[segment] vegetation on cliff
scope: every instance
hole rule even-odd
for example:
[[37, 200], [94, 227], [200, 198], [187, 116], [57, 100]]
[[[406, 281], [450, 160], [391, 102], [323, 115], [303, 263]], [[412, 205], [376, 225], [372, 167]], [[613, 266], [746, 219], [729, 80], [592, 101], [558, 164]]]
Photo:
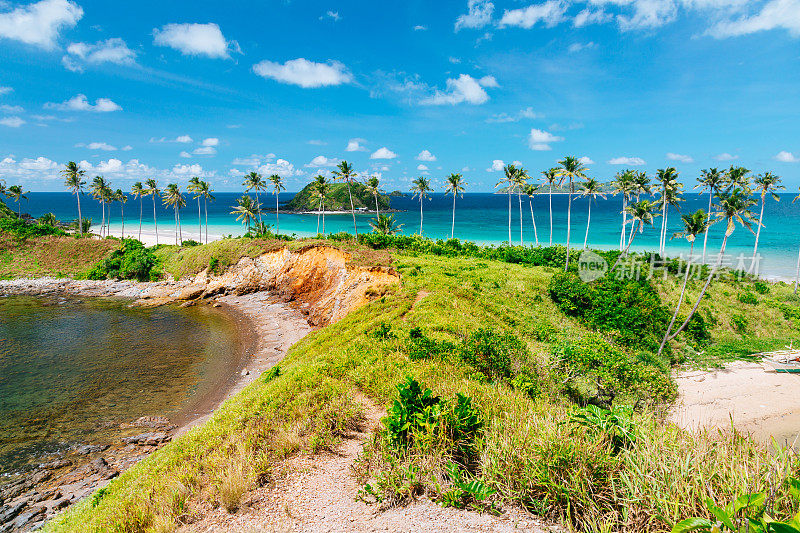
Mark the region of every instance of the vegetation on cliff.
[[[562, 273], [565, 248], [478, 247], [460, 242], [362, 236], [365, 247], [338, 235], [334, 243], [361, 251], [362, 259], [378, 252], [402, 274], [402, 284], [334, 324], [314, 332], [293, 347], [278, 371], [266, 374], [222, 406], [209, 421], [148, 457], [91, 499], [84, 500], [48, 526], [51, 530], [126, 531], [170, 529], [194, 513], [198, 502], [209, 500], [233, 508], [227, 489], [236, 470], [242, 491], [267, 482], [288, 456], [332, 450], [343, 434], [363, 421], [359, 393], [391, 407], [382, 428], [368, 444], [358, 468], [366, 499], [400, 505], [423, 493], [443, 504], [461, 506], [518, 504], [543, 517], [586, 531], [664, 531], [688, 516], [706, 516], [706, 497], [723, 503], [746, 491], [768, 490], [773, 496], [775, 514], [785, 516], [792, 503], [783, 480], [800, 466], [797, 455], [774, 452], [739, 434], [690, 433], [662, 423], [657, 415], [675, 395], [670, 363], [705, 364], [713, 354], [780, 347], [800, 338], [800, 302], [786, 284], [732, 279], [713, 283], [700, 309], [705, 334], [686, 332], [672, 343], [669, 357], [658, 358], [653, 351], [654, 325], [664, 317], [658, 306], [639, 318], [625, 307], [651, 304], [656, 295], [667, 309], [677, 301], [682, 283], [675, 271], [633, 286], [598, 285], [591, 293], [573, 286], [574, 279]], [[232, 239], [190, 248], [160, 247], [154, 252], [166, 271], [189, 275], [224, 259], [229, 265], [270, 245], [269, 241]], [[587, 403], [610, 407], [613, 411], [579, 411]], [[633, 328], [643, 333], [641, 343], [617, 328]], [[573, 313], [575, 302], [585, 299], [591, 312]], [[687, 292], [698, 294], [701, 282], [691, 280]]]
[[[320, 209], [320, 200], [314, 194], [314, 183], [307, 185], [288, 202], [282, 206], [280, 210], [293, 211], [315, 211]], [[325, 211], [350, 211], [350, 202], [346, 183], [333, 183], [328, 185], [328, 191], [325, 196]], [[355, 182], [351, 186], [353, 205], [354, 209], [365, 208], [369, 211], [376, 211], [376, 197], [369, 191], [367, 186], [361, 183]], [[389, 210], [389, 196], [385, 194], [377, 194], [377, 200], [379, 211]]]

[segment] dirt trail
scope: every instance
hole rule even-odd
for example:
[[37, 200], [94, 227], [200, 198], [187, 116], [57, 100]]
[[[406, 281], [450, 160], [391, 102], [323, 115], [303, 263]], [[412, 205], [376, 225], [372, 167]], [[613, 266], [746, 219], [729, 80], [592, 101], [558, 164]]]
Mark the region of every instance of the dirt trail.
[[356, 500], [359, 487], [352, 473], [352, 466], [360, 453], [364, 442], [383, 414], [366, 399], [362, 399], [366, 407], [367, 427], [364, 433], [358, 433], [343, 441], [335, 452], [312, 457], [301, 455], [286, 462], [287, 474], [265, 487], [251, 491], [244, 496], [242, 506], [238, 512], [230, 514], [220, 508], [210, 511], [201, 521], [183, 527], [179, 531], [195, 533], [217, 531], [248, 532], [372, 532], [376, 531], [399, 532], [511, 532], [522, 531], [535, 533], [557, 531], [515, 508], [500, 517], [443, 507], [423, 498], [411, 505], [380, 512], [377, 507]]

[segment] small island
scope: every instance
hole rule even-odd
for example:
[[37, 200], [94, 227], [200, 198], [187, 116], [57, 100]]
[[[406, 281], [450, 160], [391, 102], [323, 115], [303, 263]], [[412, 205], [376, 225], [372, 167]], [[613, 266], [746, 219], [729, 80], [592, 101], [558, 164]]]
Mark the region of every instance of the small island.
[[[377, 205], [379, 212], [397, 212], [390, 208], [389, 195], [383, 194], [373, 195], [365, 185], [357, 182], [350, 184], [353, 206], [356, 210], [364, 212], [375, 212]], [[321, 206], [320, 198], [314, 193], [314, 182], [307, 185], [288, 202], [281, 206], [280, 210], [297, 213], [319, 211]], [[328, 184], [328, 190], [324, 202], [324, 209], [326, 213], [337, 212], [349, 212], [351, 208], [347, 185], [343, 183]]]

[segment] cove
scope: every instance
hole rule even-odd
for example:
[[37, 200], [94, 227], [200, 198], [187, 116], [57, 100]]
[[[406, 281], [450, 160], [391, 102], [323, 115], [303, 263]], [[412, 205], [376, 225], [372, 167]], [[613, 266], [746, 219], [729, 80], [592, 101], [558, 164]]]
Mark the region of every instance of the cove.
[[0, 483], [52, 456], [88, 443], [114, 443], [123, 432], [120, 426], [143, 416], [166, 416], [173, 424], [180, 425], [214, 408], [236, 380], [244, 351], [236, 320], [226, 312], [206, 306], [142, 308], [128, 306], [129, 300], [109, 298], [41, 297], [13, 296], [0, 299]]

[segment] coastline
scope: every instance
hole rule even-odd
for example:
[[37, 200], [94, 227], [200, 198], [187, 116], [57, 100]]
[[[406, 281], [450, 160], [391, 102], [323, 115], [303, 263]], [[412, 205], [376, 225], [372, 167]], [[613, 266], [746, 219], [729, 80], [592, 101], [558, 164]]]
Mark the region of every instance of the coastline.
[[[115, 437], [113, 443], [95, 442], [90, 438], [81, 446], [65, 454], [49, 457], [30, 472], [20, 478], [0, 486], [0, 505], [5, 519], [0, 528], [11, 526], [14, 530], [27, 530], [43, 523], [57, 513], [88, 496], [171, 440], [208, 420], [223, 403], [282, 360], [292, 345], [314, 329], [303, 314], [267, 291], [241, 295], [219, 296], [201, 304], [213, 306], [229, 317], [236, 329], [235, 362], [223, 382], [200, 398], [193, 399], [180, 416], [168, 419], [157, 413], [149, 413], [136, 420], [121, 423], [119, 427], [133, 435]], [[133, 301], [149, 290], [166, 282], [95, 281], [49, 278], [0, 280], [0, 296], [41, 296], [68, 295], [74, 297], [120, 298]]]

